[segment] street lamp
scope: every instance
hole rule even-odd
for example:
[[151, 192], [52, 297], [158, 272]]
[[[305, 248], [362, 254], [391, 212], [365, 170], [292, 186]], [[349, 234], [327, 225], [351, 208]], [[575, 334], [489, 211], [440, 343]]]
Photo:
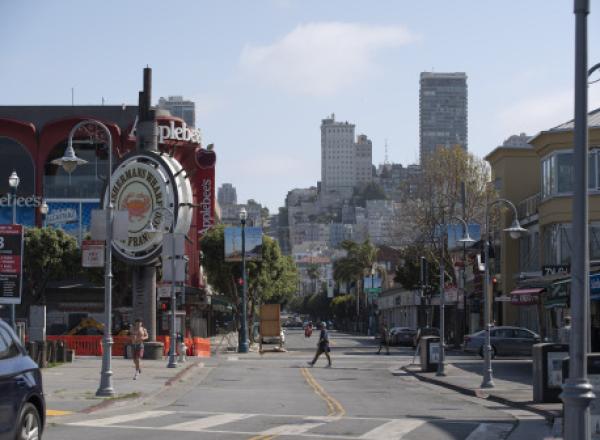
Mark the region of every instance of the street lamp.
[[246, 252], [245, 245], [245, 229], [247, 218], [247, 211], [243, 206], [239, 212], [239, 216], [241, 225], [241, 250], [242, 272], [242, 292], [241, 315], [241, 320], [238, 351], [240, 353], [247, 353], [249, 350], [247, 326], [247, 313], [246, 309], [247, 297], [247, 285], [246, 264], [246, 260], [245, 256]]
[[42, 216], [42, 224], [45, 228], [46, 225], [45, 223], [46, 221], [46, 217], [49, 211], [49, 207], [46, 201], [47, 200], [43, 200], [41, 205], [40, 206], [40, 213]]
[[588, 119], [588, 78], [600, 65], [595, 66], [587, 71], [587, 16], [590, 10], [590, 0], [574, 0], [575, 26], [575, 50], [574, 137], [573, 171], [574, 179], [573, 190], [574, 194], [572, 207], [573, 249], [571, 266], [572, 270], [571, 313], [572, 319], [569, 349], [569, 376], [565, 381], [561, 398], [564, 403], [564, 440], [590, 440], [590, 415], [589, 404], [595, 397], [592, 386], [587, 376], [587, 358], [589, 323], [589, 263], [588, 212]]
[[174, 213], [169, 208], [163, 207], [157, 207], [151, 213], [148, 222], [144, 227], [144, 231], [151, 234], [160, 233], [160, 230], [155, 229], [153, 221], [155, 214], [160, 213], [164, 215], [169, 219], [168, 228], [172, 236], [171, 243], [171, 327], [171, 340], [169, 348], [169, 359], [167, 367], [170, 368], [177, 368], [176, 346], [177, 340], [176, 317], [176, 266], [175, 262], [176, 258], [176, 243], [174, 230], [175, 228], [175, 220]]
[[489, 203], [486, 202], [485, 211], [485, 235], [484, 248], [485, 270], [485, 277], [483, 297], [484, 299], [484, 325], [485, 327], [484, 360], [483, 378], [481, 388], [494, 388], [491, 360], [491, 352], [490, 329], [491, 325], [490, 320], [489, 288], [490, 282], [489, 255], [489, 241], [490, 237], [489, 226], [489, 211], [495, 204], [503, 203], [512, 209], [514, 218], [511, 226], [502, 231], [508, 232], [512, 239], [519, 239], [527, 230], [522, 227], [518, 220], [518, 213], [514, 204], [508, 200], [503, 198], [499, 198]]
[[[104, 346], [100, 384], [96, 394], [98, 396], [113, 396], [115, 393], [112, 382], [112, 372], [111, 368], [112, 346], [113, 342], [112, 335], [112, 318], [111, 314], [112, 306], [112, 244], [113, 230], [112, 226], [113, 212], [113, 201], [109, 194], [106, 212], [105, 288], [104, 306], [105, 310]], [[77, 123], [71, 130], [69, 134], [67, 146], [63, 157], [53, 160], [51, 163], [61, 166], [69, 175], [80, 165], [86, 164], [87, 161], [76, 156], [73, 146], [73, 139], [77, 130], [86, 125], [92, 125], [97, 127], [103, 131], [107, 138], [108, 156], [108, 183], [107, 187], [110, 192], [113, 166], [112, 137], [109, 128], [99, 121], [90, 119]]]
[[[12, 191], [13, 200], [12, 201], [12, 225], [17, 223], [16, 209], [17, 205], [17, 189], [21, 180], [17, 174], [16, 170], [14, 170], [9, 177], [8, 181]], [[11, 325], [16, 332], [16, 305], [12, 303], [10, 308], [11, 318]]]
[[[441, 254], [440, 263], [440, 279], [439, 283], [440, 297], [439, 305], [440, 311], [440, 334], [439, 357], [436, 375], [439, 376], [445, 376], [445, 294], [444, 290], [445, 278], [445, 265], [444, 261], [445, 239], [446, 224], [443, 224], [440, 233], [440, 250]], [[463, 237], [457, 241], [461, 243], [471, 243], [475, 241], [469, 236], [468, 227], [466, 221], [460, 217], [454, 216], [451, 220], [455, 219], [463, 224], [464, 230]]]

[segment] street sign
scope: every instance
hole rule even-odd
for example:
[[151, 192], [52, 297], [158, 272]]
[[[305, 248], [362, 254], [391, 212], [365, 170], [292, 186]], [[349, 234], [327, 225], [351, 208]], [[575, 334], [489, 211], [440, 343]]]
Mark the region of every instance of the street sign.
[[82, 267], [90, 268], [99, 267], [104, 267], [105, 251], [105, 242], [100, 240], [82, 240]]
[[0, 225], [0, 304], [21, 304], [23, 246], [24, 242], [23, 237], [23, 225]]

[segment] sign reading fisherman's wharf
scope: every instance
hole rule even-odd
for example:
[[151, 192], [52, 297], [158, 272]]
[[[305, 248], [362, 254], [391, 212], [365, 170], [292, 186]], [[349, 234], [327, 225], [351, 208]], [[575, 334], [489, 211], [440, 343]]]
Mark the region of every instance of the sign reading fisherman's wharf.
[[128, 214], [128, 238], [124, 240], [113, 240], [113, 248], [119, 257], [130, 262], [144, 263], [159, 254], [162, 241], [162, 234], [148, 232], [150, 222], [158, 232], [166, 232], [172, 227], [159, 208], [167, 208], [174, 213], [175, 229], [185, 228], [186, 232], [191, 222], [191, 202], [191, 188], [185, 177], [178, 173], [182, 167], [174, 158], [148, 153], [140, 153], [128, 157], [117, 167], [111, 179], [110, 197], [115, 210], [126, 210]]

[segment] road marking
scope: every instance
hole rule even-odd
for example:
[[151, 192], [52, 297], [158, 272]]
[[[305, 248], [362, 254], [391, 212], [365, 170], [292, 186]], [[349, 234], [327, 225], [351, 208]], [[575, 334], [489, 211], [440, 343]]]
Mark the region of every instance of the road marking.
[[504, 438], [504, 435], [509, 433], [513, 427], [513, 424], [501, 423], [482, 423], [464, 440], [484, 440], [492, 438]]
[[120, 415], [111, 417], [86, 421], [70, 423], [70, 425], [80, 426], [99, 427], [103, 427], [111, 425], [123, 423], [131, 421], [139, 420], [173, 414], [176, 412], [174, 411], [145, 411], [136, 413]]
[[301, 424], [289, 424], [277, 426], [262, 432], [261, 435], [278, 435], [276, 436], [285, 435], [295, 435], [304, 433], [311, 429], [324, 425], [326, 423], [303, 423]]
[[205, 417], [194, 420], [166, 426], [159, 428], [163, 430], [186, 431], [195, 431], [207, 429], [216, 426], [253, 417], [253, 415], [229, 413], [227, 414], [222, 414]]
[[301, 368], [301, 372], [308, 384], [312, 387], [316, 394], [320, 397], [326, 402], [328, 409], [328, 416], [338, 417], [343, 417], [346, 413], [344, 408], [338, 401], [325, 391], [308, 370], [307, 368]]
[[59, 416], [68, 415], [73, 413], [72, 411], [60, 410], [47, 409], [46, 411], [46, 415], [49, 416]]
[[425, 423], [425, 420], [411, 419], [401, 419], [390, 421], [371, 430], [359, 437], [360, 439], [377, 440], [400, 440], [404, 434], [408, 433], [419, 427]]

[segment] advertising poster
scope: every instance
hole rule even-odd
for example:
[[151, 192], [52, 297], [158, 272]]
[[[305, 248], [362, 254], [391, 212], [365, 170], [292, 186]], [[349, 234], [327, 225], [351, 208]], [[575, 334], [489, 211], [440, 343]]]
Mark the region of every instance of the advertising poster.
[[[241, 261], [242, 249], [242, 234], [241, 227], [228, 227], [224, 229], [225, 251], [225, 261], [232, 262]], [[245, 227], [245, 256], [246, 260], [259, 261], [262, 259], [262, 228], [258, 227]]]
[[21, 304], [22, 279], [23, 234], [23, 226], [19, 225], [0, 225], [0, 304]]
[[432, 363], [437, 363], [439, 362], [440, 354], [440, 347], [439, 342], [433, 342], [429, 344], [429, 362]]
[[[32, 227], [35, 223], [35, 208], [31, 207], [17, 207], [16, 212], [16, 223], [26, 226]], [[11, 224], [13, 220], [13, 208], [4, 206], [0, 208], [0, 224]]]
[[562, 361], [568, 357], [568, 352], [548, 352], [547, 354], [548, 388], [560, 388], [562, 385]]
[[74, 236], [81, 243], [90, 230], [92, 210], [99, 208], [99, 203], [95, 201], [49, 201], [48, 204], [49, 209], [44, 222], [44, 226], [61, 229], [70, 235]]

